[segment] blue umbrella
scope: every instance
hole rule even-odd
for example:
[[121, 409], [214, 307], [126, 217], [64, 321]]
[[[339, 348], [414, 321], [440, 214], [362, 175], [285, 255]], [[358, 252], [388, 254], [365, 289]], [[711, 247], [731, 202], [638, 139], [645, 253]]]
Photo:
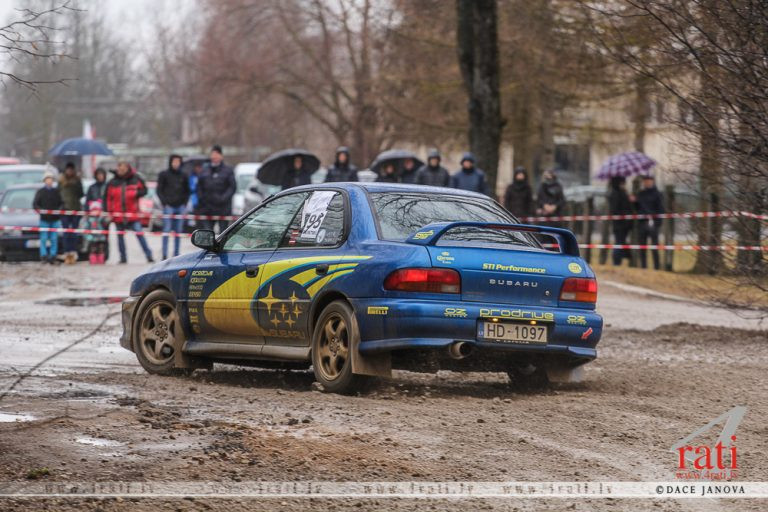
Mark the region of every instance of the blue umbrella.
[[72, 138], [63, 141], [55, 145], [48, 153], [52, 156], [71, 156], [94, 155], [112, 155], [114, 154], [107, 146], [104, 142], [98, 140], [82, 138]]

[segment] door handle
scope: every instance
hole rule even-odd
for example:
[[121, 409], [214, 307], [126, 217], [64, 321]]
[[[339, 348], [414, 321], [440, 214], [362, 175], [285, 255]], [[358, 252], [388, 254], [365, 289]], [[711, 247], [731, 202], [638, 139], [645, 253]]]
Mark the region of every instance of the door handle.
[[250, 278], [254, 278], [257, 276], [259, 267], [258, 265], [254, 266], [247, 266], [246, 269], [246, 277]]
[[315, 269], [316, 269], [316, 273], [319, 275], [324, 275], [325, 273], [326, 275], [329, 270], [329, 265], [325, 263], [321, 263], [323, 264], [318, 264]]

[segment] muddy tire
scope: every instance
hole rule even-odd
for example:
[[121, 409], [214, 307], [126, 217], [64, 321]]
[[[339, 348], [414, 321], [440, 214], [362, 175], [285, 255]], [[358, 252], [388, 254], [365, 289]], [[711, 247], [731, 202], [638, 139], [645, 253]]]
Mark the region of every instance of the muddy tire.
[[353, 311], [345, 301], [334, 301], [324, 308], [315, 325], [312, 337], [311, 351], [313, 368], [316, 379], [326, 391], [341, 394], [350, 394], [366, 389], [371, 379], [366, 376], [353, 374], [351, 353], [359, 340], [359, 330]]
[[175, 352], [181, 349], [185, 341], [185, 337], [176, 308], [176, 301], [172, 294], [165, 290], [156, 290], [147, 295], [138, 306], [134, 323], [133, 333], [133, 349], [142, 367], [150, 374], [167, 375], [184, 375], [192, 372], [188, 369], [175, 368]]
[[526, 391], [531, 391], [547, 389], [550, 383], [544, 368], [535, 366], [530, 364], [511, 367], [507, 372], [510, 380], [510, 385], [517, 390]]

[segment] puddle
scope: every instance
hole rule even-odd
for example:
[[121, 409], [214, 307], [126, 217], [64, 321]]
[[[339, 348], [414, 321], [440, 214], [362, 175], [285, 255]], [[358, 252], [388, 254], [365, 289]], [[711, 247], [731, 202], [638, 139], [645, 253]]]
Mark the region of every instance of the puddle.
[[33, 421], [35, 418], [34, 416], [26, 414], [18, 414], [4, 413], [0, 412], [0, 423], [19, 422]]
[[99, 305], [114, 304], [120, 303], [124, 300], [125, 296], [101, 296], [99, 297], [66, 297], [54, 298], [36, 302], [37, 304], [54, 305], [73, 307], [86, 307]]
[[103, 447], [114, 447], [121, 446], [124, 444], [118, 441], [100, 438], [84, 437], [79, 437], [74, 440], [78, 443], [92, 446]]

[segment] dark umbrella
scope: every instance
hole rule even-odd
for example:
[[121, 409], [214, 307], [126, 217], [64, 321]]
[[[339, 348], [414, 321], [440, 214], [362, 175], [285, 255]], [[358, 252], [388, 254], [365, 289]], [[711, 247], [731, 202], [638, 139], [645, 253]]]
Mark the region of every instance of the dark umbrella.
[[113, 155], [114, 153], [108, 148], [104, 142], [98, 140], [82, 138], [72, 138], [63, 141], [55, 145], [48, 153], [52, 156], [71, 156], [94, 155]]
[[317, 171], [320, 165], [319, 159], [313, 154], [303, 149], [298, 149], [292, 148], [282, 150], [274, 153], [265, 159], [257, 172], [257, 179], [264, 184], [273, 185], [282, 185], [283, 177], [286, 172], [293, 168], [293, 164], [294, 158], [298, 156], [302, 158], [302, 171], [311, 174]]
[[656, 161], [641, 152], [627, 152], [611, 156], [600, 168], [596, 178], [606, 180], [615, 177], [627, 177], [635, 175], [647, 175], [649, 170], [656, 165]]
[[381, 169], [385, 164], [390, 163], [394, 164], [398, 173], [402, 173], [402, 169], [404, 160], [409, 159], [414, 160], [414, 169], [417, 169], [424, 164], [413, 152], [405, 150], [396, 149], [392, 149], [381, 152], [371, 164], [369, 168], [370, 170], [379, 174]]

